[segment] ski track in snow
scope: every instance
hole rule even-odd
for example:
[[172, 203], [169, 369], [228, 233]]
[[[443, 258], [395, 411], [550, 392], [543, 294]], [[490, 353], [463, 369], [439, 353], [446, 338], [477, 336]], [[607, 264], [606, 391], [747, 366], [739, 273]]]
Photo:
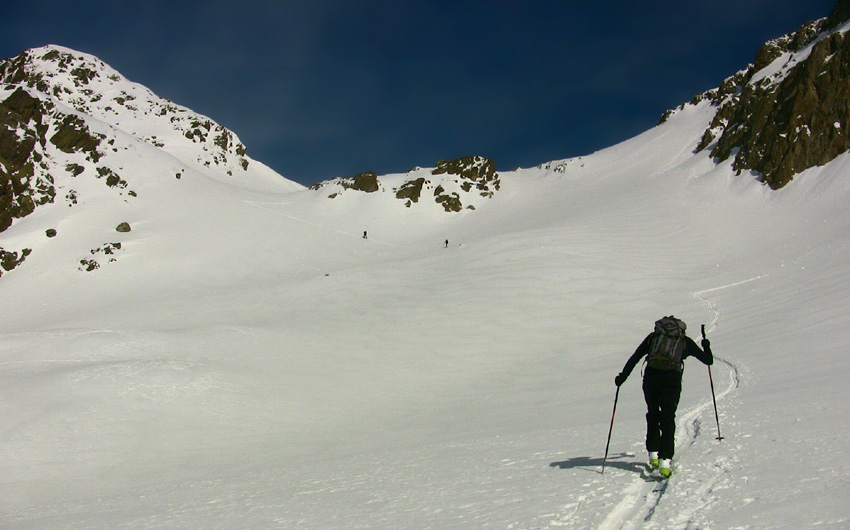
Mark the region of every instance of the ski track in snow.
[[713, 317], [710, 323], [706, 326], [709, 333], [717, 328], [720, 317], [720, 313], [716, 306], [716, 303], [707, 298], [705, 295], [717, 291], [738, 286], [755, 281], [759, 280], [769, 275], [767, 274], [761, 274], [754, 277], [729, 284], [695, 292], [693, 296], [700, 300], [711, 312]]
[[[677, 423], [676, 464], [679, 469], [665, 489], [654, 491], [656, 481], [642, 472], [623, 487], [618, 496], [621, 500], [610, 509], [596, 528], [600, 530], [661, 529], [687, 529], [701, 526], [698, 521], [699, 513], [712, 505], [712, 490], [731, 487], [730, 462], [725, 457], [719, 457], [713, 462], [692, 462], [688, 457], [697, 442], [703, 445], [723, 442], [706, 441], [706, 436], [719, 436], [714, 418], [713, 402], [710, 397], [690, 409], [679, 413]], [[601, 501], [593, 497], [603, 496], [602, 501], [614, 496], [610, 492], [620, 486], [622, 474], [634, 474], [628, 471], [616, 473], [614, 480], [610, 479], [591, 493], [564, 507], [563, 511], [548, 522], [550, 528], [592, 528], [590, 522], [595, 516], [581, 507], [589, 507]], [[727, 377], [726, 386], [716, 394], [716, 402], [720, 402], [740, 386], [740, 373], [736, 364], [715, 355], [715, 367], [724, 366]], [[717, 326], [722, 314], [715, 303], [706, 297], [707, 293], [757, 280], [763, 275], [735, 283], [692, 293], [712, 311], [713, 319], [705, 328], [713, 331]], [[710, 416], [712, 421], [707, 427], [702, 424]], [[705, 454], [712, 455], [710, 448]]]
[[[88, 168], [76, 177], [68, 167], [48, 176], [60, 200], [12, 223], [0, 247], [33, 250], [25, 264], [2, 278], [0, 333], [0, 462], [0, 530], [281, 529], [539, 530], [848, 528], [847, 460], [850, 297], [848, 286], [850, 154], [799, 174], [782, 190], [768, 190], [752, 172], [741, 173], [695, 149], [717, 112], [707, 101], [685, 106], [656, 128], [597, 153], [500, 174], [502, 188], [476, 211], [449, 215], [433, 200], [411, 209], [394, 198], [351, 192], [335, 200], [291, 187], [265, 166], [237, 178], [197, 164], [211, 160], [205, 147], [139, 115], [141, 131], [165, 133], [188, 150], [172, 155], [89, 115], [84, 122], [117, 142], [96, 166], [46, 144], [45, 160], [76, 162]], [[724, 440], [720, 443], [705, 368], [689, 361], [677, 425], [677, 473], [663, 492], [654, 492], [643, 470], [642, 399], [635, 384], [621, 405], [605, 475], [599, 473], [610, 411], [611, 369], [648, 319], [670, 309], [694, 322], [698, 314], [728, 360], [716, 356], [714, 379]], [[99, 254], [107, 240], [122, 243], [120, 256], [93, 273], [79, 270], [80, 258]], [[116, 169], [139, 193], [132, 201], [93, 174], [101, 168]], [[112, 227], [130, 221], [134, 231], [117, 237]], [[408, 175], [387, 176], [387, 191]]]

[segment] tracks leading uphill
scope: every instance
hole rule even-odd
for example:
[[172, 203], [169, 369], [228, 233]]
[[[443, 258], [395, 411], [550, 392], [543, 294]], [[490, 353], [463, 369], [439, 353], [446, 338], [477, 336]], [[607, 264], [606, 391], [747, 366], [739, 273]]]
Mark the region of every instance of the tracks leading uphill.
[[[655, 480], [643, 473], [623, 471], [601, 476], [597, 487], [581, 496], [579, 503], [566, 506], [562, 513], [549, 522], [549, 527], [570, 528], [583, 528], [594, 527], [600, 530], [659, 529], [689, 529], [710, 522], [705, 518], [706, 509], [715, 502], [714, 490], [732, 487], [735, 458], [729, 442], [715, 442], [716, 432], [711, 396], [706, 393], [706, 397], [694, 406], [679, 413], [677, 421], [676, 454], [677, 473], [666, 488], [654, 492]], [[715, 373], [718, 390], [716, 398], [721, 404], [740, 387], [741, 377], [739, 367], [727, 358], [715, 356]], [[709, 331], [716, 329], [722, 313], [706, 295], [711, 289], [693, 294], [711, 310], [712, 320], [706, 327]], [[593, 524], [594, 519], [601, 521]]]

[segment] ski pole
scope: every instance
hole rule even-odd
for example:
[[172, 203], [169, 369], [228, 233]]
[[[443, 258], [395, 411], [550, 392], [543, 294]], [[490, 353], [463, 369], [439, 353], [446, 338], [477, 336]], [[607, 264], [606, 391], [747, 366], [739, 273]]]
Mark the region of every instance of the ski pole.
[[614, 420], [620, 387], [617, 386], [611, 420], [606, 446], [604, 460], [603, 458], [602, 469], [601, 474], [604, 474], [605, 465], [607, 461], [612, 431], [613, 429]]
[[[708, 371], [713, 402], [718, 434], [719, 435], [715, 438], [719, 441], [724, 440], [720, 432], [719, 417], [717, 408], [716, 399], [711, 368], [710, 364], [708, 367]], [[705, 326], [703, 323], [701, 330], [703, 339], [707, 338], [706, 337], [705, 332]]]

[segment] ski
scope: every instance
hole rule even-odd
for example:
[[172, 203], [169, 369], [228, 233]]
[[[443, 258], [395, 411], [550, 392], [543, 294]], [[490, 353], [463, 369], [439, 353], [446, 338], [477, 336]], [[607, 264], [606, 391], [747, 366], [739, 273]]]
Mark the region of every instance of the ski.
[[647, 464], [642, 472], [642, 477], [649, 482], [654, 482], [652, 492], [658, 492], [663, 493], [667, 486], [669, 480], [672, 476], [665, 477], [661, 475], [658, 468], [651, 466]]
[[670, 477], [664, 478], [663, 477], [657, 479], [655, 484], [652, 490], [654, 492], [663, 493], [666, 489], [669, 482]]

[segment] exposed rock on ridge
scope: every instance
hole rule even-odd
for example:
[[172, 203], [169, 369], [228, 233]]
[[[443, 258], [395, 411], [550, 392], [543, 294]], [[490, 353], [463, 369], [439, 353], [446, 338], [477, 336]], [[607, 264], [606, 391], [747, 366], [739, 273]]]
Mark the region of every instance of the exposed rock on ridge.
[[[57, 195], [55, 180], [59, 174], [66, 173], [75, 178], [85, 171], [85, 167], [76, 162], [68, 162], [51, 157], [48, 152], [51, 146], [66, 155], [82, 154], [86, 163], [93, 167], [93, 175], [99, 179], [104, 179], [106, 186], [120, 190], [126, 189], [129, 184], [111, 168], [98, 164], [104, 156], [104, 148], [111, 144], [104, 134], [93, 131], [80, 116], [60, 109], [52, 101], [34, 96], [21, 87], [17, 87], [11, 95], [0, 101], [0, 232], [6, 230], [14, 220], [29, 215], [39, 206], [55, 202]], [[76, 193], [72, 188], [65, 197], [71, 206], [76, 203]], [[126, 195], [135, 197], [135, 191], [127, 190]]]
[[[248, 168], [245, 147], [233, 133], [210, 119], [156, 96], [146, 87], [129, 81], [116, 71], [95, 57], [57, 46], [48, 46], [27, 50], [16, 57], [0, 62], [0, 83], [27, 87], [50, 96], [81, 113], [95, 118], [173, 154], [185, 162], [223, 171], [231, 176]], [[186, 159], [186, 153], [194, 153], [194, 159]], [[164, 139], [162, 132], [175, 132]]]
[[703, 135], [697, 150], [711, 149], [710, 154], [719, 162], [733, 158], [733, 168], [739, 172], [749, 170], [756, 172], [761, 180], [773, 189], [783, 188], [797, 174], [809, 168], [825, 164], [850, 149], [850, 55], [850, 38], [842, 29], [850, 16], [850, 0], [839, 0], [829, 18], [807, 23], [794, 33], [767, 42], [756, 53], [755, 62], [725, 81], [719, 88], [697, 96], [692, 103], [707, 99], [719, 108], [712, 122]]
[[721, 107], [712, 124], [713, 129], [722, 128], [722, 133], [710, 154], [723, 161], [735, 155], [733, 166], [736, 170], [750, 169], [760, 173], [765, 183], [774, 189], [782, 188], [797, 174], [811, 167], [823, 165], [850, 149], [850, 135], [845, 129], [850, 126], [850, 41], [843, 33], [835, 33], [815, 44], [808, 59], [790, 70], [784, 80], [773, 86], [769, 81], [747, 86], [735, 101]]
[[[206, 178], [252, 189], [277, 189], [277, 174], [261, 164], [251, 165], [244, 146], [234, 134], [210, 119], [158, 97], [145, 87], [129, 81], [96, 57], [57, 46], [48, 46], [25, 51], [16, 57], [0, 61], [0, 233], [6, 232], [20, 219], [25, 218], [41, 207], [68, 206], [73, 211], [96, 207], [97, 201], [128, 203], [140, 197], [136, 190], [162, 188], [162, 183], [187, 177]], [[25, 237], [17, 237], [0, 247], [0, 275], [17, 267], [34, 251], [38, 252], [44, 234], [49, 240], [58, 236], [55, 227], [43, 225]], [[117, 241], [87, 260], [94, 263], [100, 254], [110, 254], [109, 263], [114, 262], [121, 243]], [[93, 232], [114, 230], [114, 226], [85, 227]], [[282, 189], [299, 186], [280, 177]], [[81, 270], [94, 270], [88, 264]]]
[[[352, 177], [343, 177], [332, 180], [343, 189], [348, 189], [370, 193], [376, 192], [380, 189], [380, 185], [376, 172], [368, 171]], [[309, 188], [315, 191], [321, 189], [328, 181], [315, 184]]]
[[45, 135], [48, 128], [43, 115], [50, 110], [46, 104], [31, 96], [24, 90], [18, 89], [4, 101], [0, 101], [0, 233], [8, 228], [15, 218], [20, 218], [32, 213], [37, 205], [53, 202], [56, 192], [50, 175], [38, 175], [35, 168], [44, 161]]
[[[475, 203], [482, 198], [490, 198], [499, 190], [501, 184], [493, 160], [477, 156], [472, 156], [449, 161], [439, 161], [434, 169], [415, 168], [401, 178], [401, 183], [389, 186], [397, 199], [402, 200], [407, 207], [417, 204], [425, 191], [432, 191], [436, 203], [442, 206], [446, 212], [458, 212], [464, 209], [475, 209]], [[330, 192], [327, 197], [333, 199], [339, 197], [345, 190], [351, 190], [372, 193], [387, 189], [374, 172], [366, 172], [353, 177], [341, 177], [318, 183], [310, 188], [314, 191], [324, 190]], [[398, 181], [398, 176], [385, 176], [384, 180]]]

